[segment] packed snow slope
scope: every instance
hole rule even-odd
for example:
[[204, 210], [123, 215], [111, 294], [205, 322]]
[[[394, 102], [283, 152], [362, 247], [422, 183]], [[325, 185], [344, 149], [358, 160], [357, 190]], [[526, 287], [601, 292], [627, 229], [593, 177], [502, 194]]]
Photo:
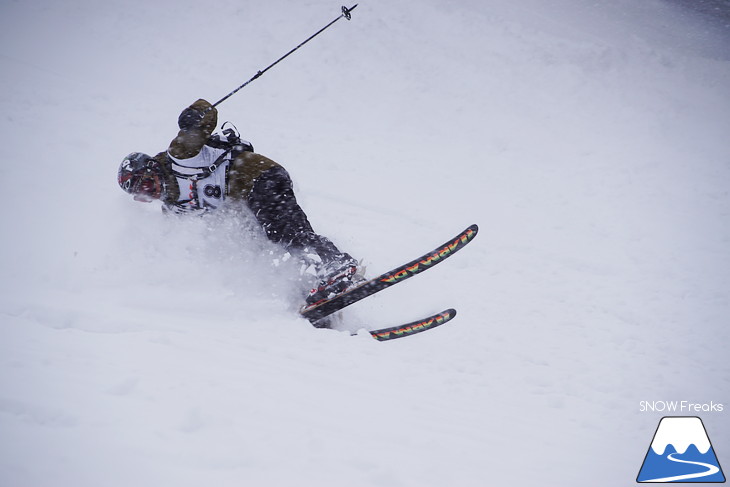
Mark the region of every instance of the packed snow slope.
[[[682, 400], [726, 405], [724, 412], [683, 412], [701, 415], [722, 465], [730, 465], [730, 331], [730, 31], [725, 1], [700, 10], [663, 0], [444, 1], [361, 0], [350, 22], [342, 20], [220, 106], [220, 121], [231, 120], [258, 151], [285, 165], [295, 181], [297, 193], [315, 228], [378, 273], [432, 248], [473, 222], [482, 228], [476, 240], [447, 263], [345, 311], [338, 331], [316, 330], [299, 317], [290, 264], [271, 266], [278, 254], [241, 210], [202, 219], [165, 217], [157, 205], [136, 203], [116, 186], [116, 169], [126, 153], [163, 151], [175, 134], [178, 113], [196, 98], [219, 99], [337, 16], [341, 5], [326, 1], [35, 1], [6, 0], [0, 6], [0, 123], [4, 208], [0, 260], [0, 485], [12, 487], [105, 486], [609, 486], [633, 484], [662, 412], [641, 412], [641, 401]], [[460, 316], [440, 329], [382, 344], [358, 330], [402, 323], [448, 307], [457, 307]]]

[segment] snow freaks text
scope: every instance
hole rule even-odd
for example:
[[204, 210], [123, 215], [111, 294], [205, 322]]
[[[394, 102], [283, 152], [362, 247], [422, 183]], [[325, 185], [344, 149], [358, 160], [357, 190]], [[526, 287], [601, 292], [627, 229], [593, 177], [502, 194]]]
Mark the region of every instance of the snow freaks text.
[[689, 401], [658, 401], [639, 401], [639, 412], [662, 412], [687, 414], [705, 412], [723, 412], [724, 408], [723, 403], [716, 403], [712, 401], [708, 403], [697, 403]]

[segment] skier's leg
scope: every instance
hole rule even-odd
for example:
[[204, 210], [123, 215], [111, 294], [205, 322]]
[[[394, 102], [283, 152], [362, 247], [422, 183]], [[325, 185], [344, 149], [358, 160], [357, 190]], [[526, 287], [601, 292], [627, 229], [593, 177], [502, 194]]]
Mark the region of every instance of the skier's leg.
[[328, 267], [334, 264], [352, 259], [349, 255], [340, 251], [328, 238], [315, 233], [305, 213], [298, 204], [292, 188], [292, 182], [285, 168], [278, 166], [265, 172], [256, 180], [248, 197], [248, 204], [270, 240], [279, 243], [296, 255], [300, 257], [312, 252], [320, 258], [324, 267]]
[[[281, 166], [267, 170], [256, 180], [248, 198], [248, 204], [271, 241], [279, 243], [306, 264], [314, 264], [318, 280], [305, 299], [308, 304], [316, 303], [345, 291], [365, 280], [361, 273], [358, 273], [358, 262], [348, 254], [340, 251], [329, 239], [315, 233], [304, 212], [298, 204], [292, 189], [292, 182], [288, 174]], [[323, 320], [314, 324], [320, 327], [329, 327], [329, 320]], [[314, 261], [307, 256], [313, 253], [319, 257], [320, 262]]]

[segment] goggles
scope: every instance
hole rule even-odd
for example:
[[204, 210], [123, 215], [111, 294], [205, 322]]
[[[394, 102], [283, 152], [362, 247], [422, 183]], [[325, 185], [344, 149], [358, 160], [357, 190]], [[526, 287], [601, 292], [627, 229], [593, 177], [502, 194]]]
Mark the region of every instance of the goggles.
[[161, 198], [162, 186], [159, 176], [151, 172], [146, 172], [140, 175], [135, 175], [123, 182], [123, 189], [128, 192], [134, 195], [134, 200], [142, 202], [149, 202]]

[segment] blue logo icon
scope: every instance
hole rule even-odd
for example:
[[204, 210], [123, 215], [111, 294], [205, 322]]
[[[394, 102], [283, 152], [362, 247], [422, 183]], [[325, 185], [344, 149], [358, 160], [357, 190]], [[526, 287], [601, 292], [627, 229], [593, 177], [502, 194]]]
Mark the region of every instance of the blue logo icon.
[[664, 417], [660, 421], [637, 478], [637, 482], [644, 483], [692, 482], [703, 483], [722, 483], [726, 480], [715, 453], [703, 423], [699, 417]]

